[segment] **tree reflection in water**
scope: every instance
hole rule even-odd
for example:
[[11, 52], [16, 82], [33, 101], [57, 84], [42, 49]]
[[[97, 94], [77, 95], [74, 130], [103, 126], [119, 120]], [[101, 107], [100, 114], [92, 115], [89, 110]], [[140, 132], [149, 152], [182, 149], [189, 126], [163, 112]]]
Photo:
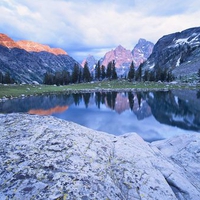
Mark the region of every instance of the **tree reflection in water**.
[[196, 92], [198, 93], [196, 95], [198, 100], [199, 98], [200, 100], [200, 90]]

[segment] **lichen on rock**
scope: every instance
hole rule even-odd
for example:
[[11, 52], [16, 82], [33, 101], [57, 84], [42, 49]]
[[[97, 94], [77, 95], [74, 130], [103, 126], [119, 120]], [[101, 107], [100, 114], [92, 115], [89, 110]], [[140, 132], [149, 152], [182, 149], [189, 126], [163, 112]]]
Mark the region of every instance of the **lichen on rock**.
[[[175, 152], [173, 156], [166, 154], [165, 141], [151, 144], [145, 142], [135, 133], [126, 134], [121, 136], [116, 136], [105, 133], [92, 130], [71, 122], [64, 121], [50, 116], [40, 116], [24, 114], [9, 114], [0, 116], [0, 199], [60, 199], [79, 199], [83, 200], [102, 199], [118, 200], [137, 199], [144, 199], [153, 200], [157, 199], [168, 200], [185, 198], [190, 199], [200, 199], [199, 176], [193, 183], [193, 173], [196, 171], [190, 166], [193, 171], [186, 171], [184, 164], [179, 165], [179, 162], [174, 160], [175, 155], [180, 155], [180, 151], [172, 150]], [[191, 153], [195, 152], [196, 158], [195, 163], [199, 165], [199, 156], [196, 143], [190, 142], [190, 147]], [[196, 136], [195, 141], [200, 142], [200, 138]], [[186, 165], [191, 165], [188, 161]]]

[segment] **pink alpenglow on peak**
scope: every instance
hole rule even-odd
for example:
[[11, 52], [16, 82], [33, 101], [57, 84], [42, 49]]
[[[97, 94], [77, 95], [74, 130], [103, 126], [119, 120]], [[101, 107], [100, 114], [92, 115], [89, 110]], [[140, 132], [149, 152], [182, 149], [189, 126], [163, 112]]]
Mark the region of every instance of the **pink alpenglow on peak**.
[[52, 48], [47, 45], [45, 45], [38, 43], [30, 41], [22, 40], [20, 41], [15, 42], [23, 49], [24, 49], [29, 52], [39, 52], [44, 51], [57, 55], [64, 54], [62, 55], [67, 55], [67, 53], [63, 50], [59, 48]]
[[12, 39], [5, 34], [1, 33], [0, 34], [0, 45], [4, 46], [10, 49], [15, 48], [23, 49], [29, 52], [39, 52], [44, 51], [57, 55], [67, 55], [67, 53], [63, 50], [59, 48], [52, 48], [47, 45], [45, 45], [31, 41], [22, 40], [17, 42]]

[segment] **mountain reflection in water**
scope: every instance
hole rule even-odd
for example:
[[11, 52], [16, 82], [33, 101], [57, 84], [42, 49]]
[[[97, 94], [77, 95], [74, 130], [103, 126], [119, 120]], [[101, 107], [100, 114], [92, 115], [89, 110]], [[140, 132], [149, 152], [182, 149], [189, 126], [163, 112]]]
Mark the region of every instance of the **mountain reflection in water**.
[[56, 106], [56, 107], [45, 110], [43, 109], [32, 109], [28, 111], [29, 114], [42, 115], [51, 115], [55, 113], [61, 113], [67, 110], [68, 108], [68, 106]]
[[24, 112], [32, 114], [45, 115], [51, 115], [86, 126], [87, 127], [117, 135], [123, 134], [129, 132], [136, 132], [147, 141], [151, 141], [170, 137], [174, 135], [193, 132], [200, 132], [200, 92], [193, 90], [174, 90], [166, 92], [164, 91], [148, 92], [99, 92], [93, 93], [73, 94], [69, 95], [65, 94], [36, 96], [9, 100], [0, 103], [0, 113]]

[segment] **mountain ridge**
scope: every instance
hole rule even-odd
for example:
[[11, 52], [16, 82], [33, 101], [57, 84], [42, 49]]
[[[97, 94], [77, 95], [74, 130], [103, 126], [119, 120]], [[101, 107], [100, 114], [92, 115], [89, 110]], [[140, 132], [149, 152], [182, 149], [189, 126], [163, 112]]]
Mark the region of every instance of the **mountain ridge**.
[[182, 76], [189, 77], [196, 76], [200, 63], [200, 27], [193, 27], [195, 28], [190, 28], [182, 31], [165, 35], [159, 39], [155, 45], [152, 53], [145, 63], [143, 67], [143, 71], [148, 70], [152, 71], [156, 73], [159, 70], [167, 69], [165, 70], [171, 70], [174, 76], [178, 79]]
[[21, 41], [17, 41], [16, 44], [17, 44], [23, 49], [29, 52], [39, 52], [43, 51], [55, 54], [56, 55], [67, 55], [67, 51], [66, 53], [63, 49], [59, 48], [51, 48], [50, 46], [46, 45], [45, 45], [31, 41], [23, 40], [19, 40]]
[[20, 48], [25, 50], [29, 52], [39, 52], [44, 51], [55, 54], [56, 55], [67, 55], [67, 52], [60, 48], [51, 48], [50, 46], [42, 44], [32, 41], [27, 40], [23, 40], [15, 41], [6, 35], [7, 34], [0, 33], [0, 45], [4, 46], [8, 48]]

